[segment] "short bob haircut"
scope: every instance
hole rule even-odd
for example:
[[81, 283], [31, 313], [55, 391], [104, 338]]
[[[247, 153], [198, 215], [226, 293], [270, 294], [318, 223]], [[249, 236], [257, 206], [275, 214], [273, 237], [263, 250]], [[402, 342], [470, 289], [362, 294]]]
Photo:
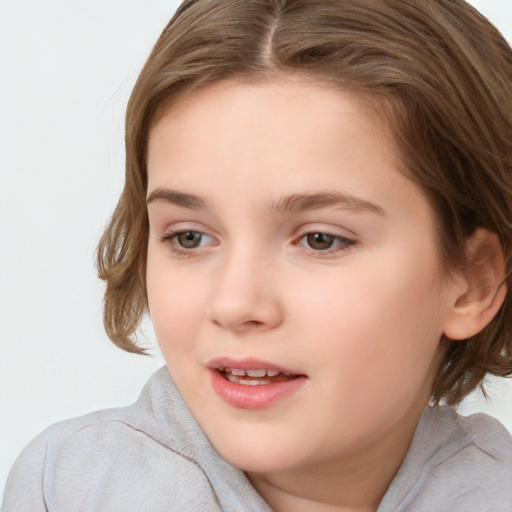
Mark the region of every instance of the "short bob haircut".
[[[136, 334], [147, 308], [145, 270], [148, 234], [146, 161], [149, 131], [168, 106], [193, 90], [229, 78], [253, 83], [283, 74], [297, 74], [353, 91], [371, 100], [389, 124], [398, 147], [404, 173], [423, 189], [436, 215], [440, 260], [446, 270], [464, 270], [466, 241], [480, 226], [497, 234], [504, 250], [507, 277], [503, 285], [512, 290], [512, 50], [497, 29], [464, 0], [186, 0], [163, 31], [144, 67], [132, 92], [126, 115], [126, 184], [111, 220], [99, 243], [97, 264], [100, 278], [106, 282], [104, 322], [108, 336], [117, 345], [128, 352], [143, 353]], [[432, 392], [432, 401], [456, 404], [481, 383], [486, 375], [512, 376], [512, 296], [508, 294], [498, 314], [482, 332], [465, 341], [442, 340], [447, 350]]]

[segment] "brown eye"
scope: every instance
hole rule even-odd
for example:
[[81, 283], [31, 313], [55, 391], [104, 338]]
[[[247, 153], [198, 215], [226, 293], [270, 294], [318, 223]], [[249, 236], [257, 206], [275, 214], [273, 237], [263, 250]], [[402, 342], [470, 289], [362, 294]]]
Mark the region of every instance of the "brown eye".
[[317, 250], [325, 250], [330, 249], [333, 245], [337, 238], [334, 236], [324, 233], [309, 233], [306, 237], [306, 242], [308, 246], [312, 249]]
[[303, 235], [298, 244], [299, 245], [319, 254], [323, 252], [327, 255], [333, 254], [344, 250], [348, 250], [350, 246], [356, 244], [355, 240], [339, 235], [335, 235], [323, 232], [311, 232]]
[[192, 231], [184, 232], [176, 235], [176, 240], [180, 246], [186, 249], [193, 249], [199, 247], [201, 244], [203, 234], [198, 232]]

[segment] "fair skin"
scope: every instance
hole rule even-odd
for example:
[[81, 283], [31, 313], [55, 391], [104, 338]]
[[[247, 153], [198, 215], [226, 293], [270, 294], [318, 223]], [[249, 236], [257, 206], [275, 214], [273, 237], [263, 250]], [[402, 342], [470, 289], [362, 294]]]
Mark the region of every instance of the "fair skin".
[[[406, 453], [423, 409], [427, 404], [442, 355], [441, 337], [453, 322], [453, 308], [465, 285], [441, 269], [435, 241], [435, 217], [423, 193], [400, 172], [396, 148], [382, 120], [356, 95], [297, 78], [284, 77], [255, 84], [224, 81], [191, 93], [160, 118], [151, 130], [148, 153], [148, 210], [150, 225], [147, 267], [147, 287], [150, 313], [164, 358], [189, 409], [218, 452], [230, 463], [244, 470], [253, 484], [275, 511], [375, 511]], [[242, 384], [223, 367], [275, 370], [263, 377], [241, 376], [256, 385]], [[276, 389], [276, 396], [264, 390]]]

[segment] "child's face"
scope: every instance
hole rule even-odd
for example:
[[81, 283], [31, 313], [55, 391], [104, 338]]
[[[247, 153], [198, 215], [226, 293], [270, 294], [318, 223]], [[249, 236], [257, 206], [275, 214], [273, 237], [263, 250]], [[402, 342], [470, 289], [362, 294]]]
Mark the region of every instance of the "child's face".
[[[158, 122], [151, 132], [148, 158], [150, 231], [147, 266], [147, 286], [151, 318], [166, 362], [187, 405], [214, 446], [229, 462], [245, 470], [266, 473], [373, 461], [377, 458], [403, 456], [421, 411], [427, 403], [441, 357], [440, 339], [455, 296], [454, 283], [439, 267], [433, 213], [422, 191], [400, 173], [393, 145], [380, 118], [354, 96], [322, 85], [284, 79], [255, 85], [224, 82], [193, 93]], [[219, 371], [219, 367], [256, 370], [254, 378], [242, 377], [246, 384], [229, 382], [238, 377]], [[286, 372], [292, 375], [260, 376], [259, 369]]]

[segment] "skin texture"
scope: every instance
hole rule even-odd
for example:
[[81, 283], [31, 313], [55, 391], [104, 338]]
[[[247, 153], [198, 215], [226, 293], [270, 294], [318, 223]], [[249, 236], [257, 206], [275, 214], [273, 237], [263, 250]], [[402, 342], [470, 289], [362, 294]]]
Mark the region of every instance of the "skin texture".
[[[453, 309], [466, 284], [441, 270], [435, 242], [434, 214], [420, 189], [400, 173], [395, 148], [380, 117], [356, 95], [298, 78], [283, 77], [251, 85], [227, 80], [191, 93], [158, 120], [151, 132], [148, 152], [150, 237], [148, 246], [147, 283], [150, 313], [164, 358], [186, 403], [213, 445], [226, 460], [247, 472], [253, 484], [275, 510], [375, 510], [404, 457], [422, 411], [428, 401], [442, 353], [441, 336], [453, 320]], [[307, 377], [297, 390], [267, 407], [250, 410], [228, 404], [213, 391], [208, 363], [222, 357], [237, 359], [257, 358]], [[346, 200], [332, 204], [283, 200], [290, 195], [318, 193], [343, 196]], [[198, 247], [182, 247], [176, 232], [198, 232]], [[311, 244], [311, 233], [332, 234], [330, 249]], [[168, 190], [198, 196], [198, 202], [168, 194]]]

